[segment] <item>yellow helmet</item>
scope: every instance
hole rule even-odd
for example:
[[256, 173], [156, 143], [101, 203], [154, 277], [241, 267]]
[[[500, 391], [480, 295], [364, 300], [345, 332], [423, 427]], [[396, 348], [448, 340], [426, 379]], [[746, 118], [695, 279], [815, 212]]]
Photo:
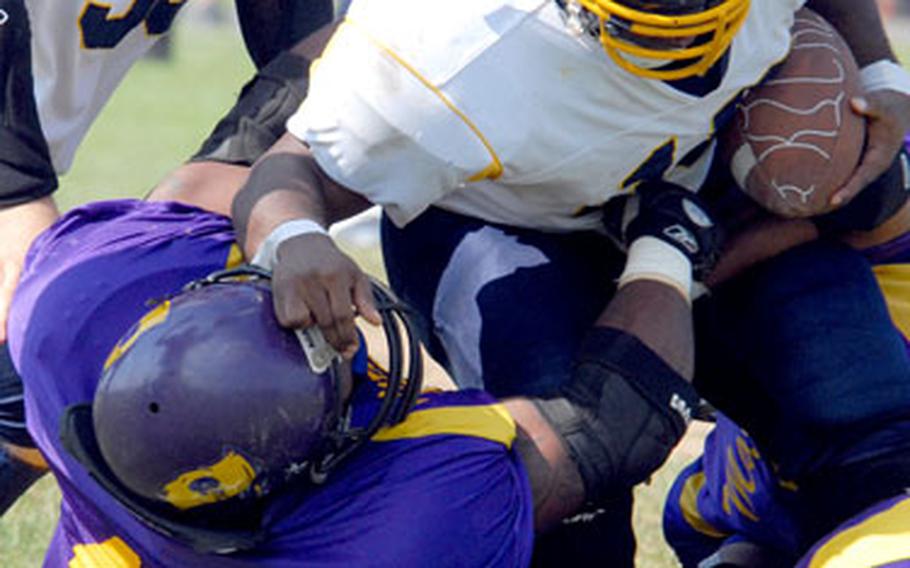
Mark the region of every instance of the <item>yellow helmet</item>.
[[622, 68], [638, 76], [663, 80], [674, 80], [705, 74], [725, 52], [748, 14], [750, 0], [569, 0], [569, 13], [573, 5], [582, 7], [596, 19], [595, 30], [606, 52]]

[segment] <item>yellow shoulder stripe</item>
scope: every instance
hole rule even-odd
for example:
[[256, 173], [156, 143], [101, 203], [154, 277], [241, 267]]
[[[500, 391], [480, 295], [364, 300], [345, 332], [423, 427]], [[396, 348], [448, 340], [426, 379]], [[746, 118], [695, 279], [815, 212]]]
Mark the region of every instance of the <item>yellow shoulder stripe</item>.
[[468, 178], [468, 182], [476, 182], [485, 179], [496, 179], [503, 173], [503, 166], [491, 144], [476, 125], [459, 109], [455, 105], [438, 87], [433, 84], [416, 69], [406, 61], [389, 46], [373, 36], [362, 26], [355, 21], [348, 17], [339, 27], [351, 26], [361, 32], [366, 38], [410, 73], [428, 89], [438, 97], [442, 103], [460, 119], [474, 134], [480, 141], [490, 155], [491, 163]]
[[106, 370], [122, 357], [125, 352], [132, 346], [141, 335], [150, 329], [164, 322], [168, 316], [171, 304], [170, 300], [165, 300], [141, 317], [136, 327], [131, 335], [120, 340], [114, 347], [104, 363], [103, 369]]
[[74, 556], [68, 563], [68, 568], [138, 568], [142, 565], [139, 557], [120, 537], [113, 537], [103, 542], [99, 543], [78, 545], [73, 547]]
[[856, 568], [862, 566], [884, 566], [896, 561], [910, 559], [910, 500], [903, 500], [891, 508], [839, 533], [817, 551], [809, 564], [809, 568]]
[[230, 247], [227, 259], [225, 263], [225, 268], [228, 269], [234, 268], [240, 265], [244, 262], [244, 257], [242, 251], [237, 243], [233, 243]]
[[411, 412], [403, 422], [394, 426], [381, 429], [373, 437], [373, 441], [388, 441], [413, 438], [419, 438], [435, 435], [458, 435], [485, 439], [500, 443], [510, 449], [516, 434], [515, 421], [502, 404], [490, 404], [479, 406], [457, 406], [433, 408]]
[[872, 268], [874, 272], [885, 297], [889, 312], [896, 325], [905, 336], [910, 336], [910, 264], [896, 264], [892, 265], [879, 265]]

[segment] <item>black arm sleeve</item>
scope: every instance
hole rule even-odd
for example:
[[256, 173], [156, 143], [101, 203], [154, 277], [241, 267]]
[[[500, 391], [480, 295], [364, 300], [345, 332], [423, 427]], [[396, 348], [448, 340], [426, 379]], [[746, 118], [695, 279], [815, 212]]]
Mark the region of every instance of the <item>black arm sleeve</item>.
[[235, 2], [243, 38], [248, 52], [256, 67], [260, 69], [270, 62], [277, 54], [290, 48], [305, 37], [332, 20], [334, 13], [332, 0], [236, 0]]
[[212, 161], [249, 167], [284, 134], [286, 121], [296, 112], [307, 93], [308, 83], [309, 61], [289, 50], [280, 54], [261, 70], [244, 86], [236, 103], [220, 121], [190, 161]]
[[898, 211], [905, 203], [910, 195], [910, 159], [906, 149], [901, 149], [890, 167], [878, 178], [872, 182], [847, 204], [842, 207], [824, 215], [814, 217], [813, 220], [822, 234], [839, 234], [849, 231], [870, 231], [883, 223]]
[[31, 67], [30, 36], [27, 12], [22, 0], [0, 0], [0, 79], [2, 86], [0, 93], [0, 207], [28, 202], [49, 195], [57, 188], [57, 180], [40, 124], [35, 101]]

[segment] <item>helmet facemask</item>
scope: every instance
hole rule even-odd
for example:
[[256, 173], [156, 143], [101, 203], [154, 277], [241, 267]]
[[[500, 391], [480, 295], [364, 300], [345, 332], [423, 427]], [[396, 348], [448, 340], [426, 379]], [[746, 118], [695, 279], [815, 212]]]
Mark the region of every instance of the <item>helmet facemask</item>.
[[568, 0], [566, 10], [572, 26], [579, 26], [598, 39], [606, 52], [620, 67], [637, 76], [662, 80], [677, 80], [705, 74], [725, 53], [748, 13], [750, 0], [713, 0], [641, 2], [637, 0]]

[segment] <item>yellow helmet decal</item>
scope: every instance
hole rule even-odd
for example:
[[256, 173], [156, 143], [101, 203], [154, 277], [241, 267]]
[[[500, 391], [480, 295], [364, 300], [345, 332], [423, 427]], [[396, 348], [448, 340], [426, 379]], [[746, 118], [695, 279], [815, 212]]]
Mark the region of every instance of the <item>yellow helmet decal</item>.
[[144, 315], [139, 321], [134, 331], [127, 337], [121, 339], [114, 347], [104, 363], [103, 369], [106, 370], [118, 360], [122, 357], [125, 352], [134, 344], [138, 337], [153, 327], [162, 323], [167, 319], [171, 304], [170, 300], [166, 300]]
[[[725, 0], [713, 8], [693, 14], [671, 15], [649, 13], [621, 4], [615, 0], [574, 0], [598, 18], [600, 24], [599, 37], [605, 51], [620, 67], [638, 76], [662, 80], [675, 80], [705, 74], [729, 47], [735, 35], [745, 20], [750, 6], [750, 0]], [[621, 20], [631, 34], [642, 38], [670, 40], [700, 36], [707, 36], [706, 40], [690, 47], [676, 48], [645, 47], [611, 34], [608, 28], [612, 19]], [[654, 63], [683, 61], [687, 63], [671, 68], [651, 68], [632, 59], [634, 58]]]
[[250, 488], [256, 476], [255, 470], [245, 458], [233, 451], [229, 451], [221, 460], [210, 466], [205, 466], [182, 474], [173, 481], [165, 485], [165, 499], [179, 509], [184, 510], [229, 499], [245, 491]]

